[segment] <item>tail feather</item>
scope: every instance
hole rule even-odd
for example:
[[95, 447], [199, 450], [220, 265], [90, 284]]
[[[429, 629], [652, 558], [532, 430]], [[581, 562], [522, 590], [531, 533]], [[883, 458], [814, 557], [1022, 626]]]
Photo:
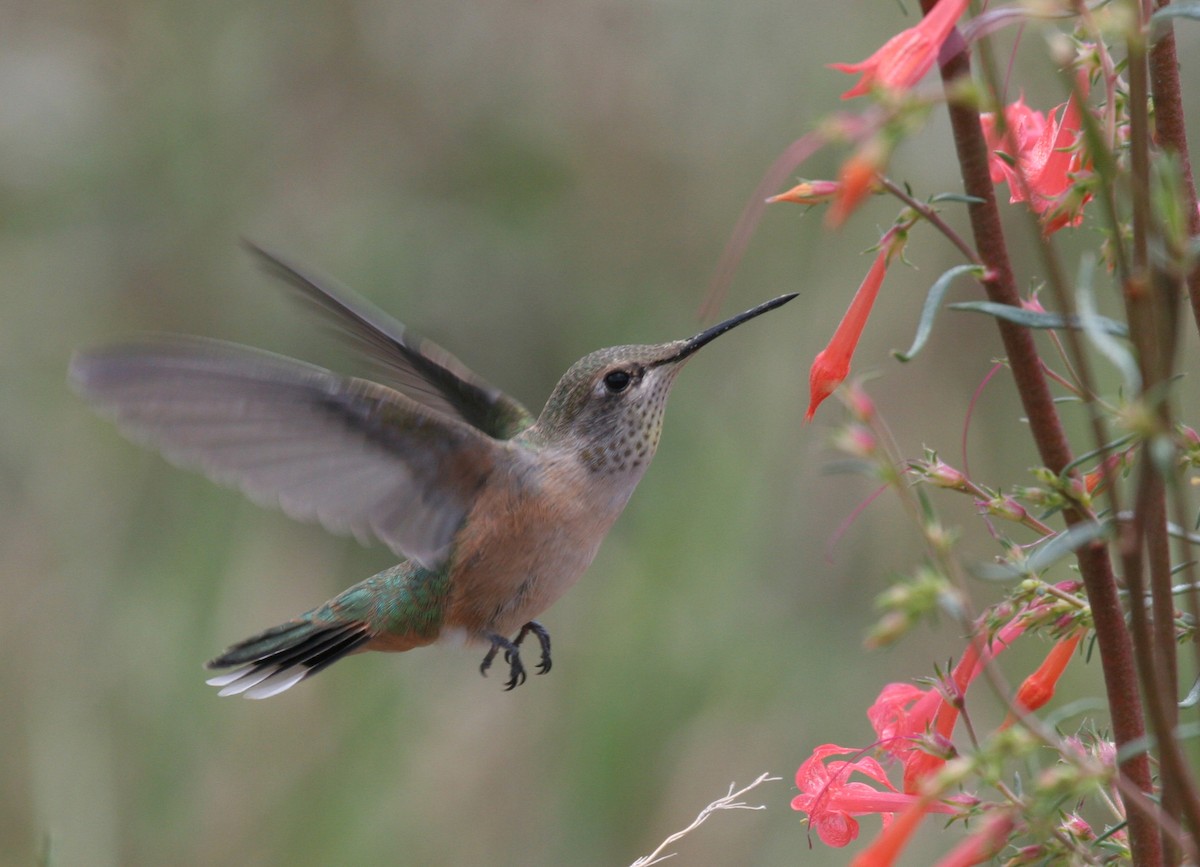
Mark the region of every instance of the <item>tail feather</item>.
[[207, 683], [220, 689], [219, 696], [241, 695], [247, 698], [260, 699], [276, 695], [359, 648], [371, 639], [371, 634], [363, 621], [323, 624], [301, 619], [280, 625], [236, 644], [206, 665], [211, 669], [237, 667], [233, 671], [210, 678]]

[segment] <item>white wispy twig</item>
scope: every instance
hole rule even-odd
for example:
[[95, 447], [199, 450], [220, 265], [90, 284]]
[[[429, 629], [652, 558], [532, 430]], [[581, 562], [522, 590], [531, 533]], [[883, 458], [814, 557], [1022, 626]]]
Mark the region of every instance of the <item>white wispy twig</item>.
[[734, 783], [730, 784], [728, 795], [711, 803], [701, 811], [690, 825], [666, 838], [653, 852], [636, 860], [630, 867], [649, 867], [672, 857], [676, 853], [662, 854], [665, 849], [685, 836], [702, 824], [716, 811], [737, 809], [748, 810], [761, 810], [766, 809], [765, 805], [753, 806], [735, 800], [763, 783], [781, 780], [782, 778], [764, 773], [747, 786], [735, 792]]

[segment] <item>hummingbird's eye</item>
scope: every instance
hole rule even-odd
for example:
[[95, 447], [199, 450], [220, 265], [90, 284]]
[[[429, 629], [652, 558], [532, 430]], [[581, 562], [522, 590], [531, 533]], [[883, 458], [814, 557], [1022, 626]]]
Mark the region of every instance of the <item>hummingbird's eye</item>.
[[618, 369], [611, 371], [605, 375], [603, 381], [606, 388], [609, 392], [614, 394], [622, 392], [628, 387], [632, 380], [630, 373], [626, 370]]

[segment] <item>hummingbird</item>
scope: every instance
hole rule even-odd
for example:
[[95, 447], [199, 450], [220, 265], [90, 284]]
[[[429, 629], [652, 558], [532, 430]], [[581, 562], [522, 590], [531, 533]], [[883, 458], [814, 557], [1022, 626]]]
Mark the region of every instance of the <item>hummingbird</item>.
[[225, 672], [206, 681], [222, 694], [263, 699], [280, 693], [344, 657], [364, 651], [405, 651], [439, 641], [462, 640], [487, 648], [479, 670], [485, 676], [499, 653], [508, 667], [508, 691], [528, 679], [520, 647], [531, 634], [539, 644], [538, 674], [551, 670], [551, 635], [536, 618], [581, 578], [657, 451], [667, 396], [686, 361], [716, 337], [795, 298], [794, 294], [779, 296], [684, 340], [603, 349], [582, 357], [563, 374], [539, 416], [367, 301], [306, 272], [279, 256], [248, 243], [252, 252], [371, 362], [383, 383], [348, 376], [269, 352], [207, 338], [169, 335], [79, 352], [71, 359], [69, 377], [73, 387], [131, 438], [156, 448], [170, 461], [242, 490], [250, 499], [333, 531], [383, 543], [404, 560], [344, 591], [318, 607], [233, 645], [206, 665]]

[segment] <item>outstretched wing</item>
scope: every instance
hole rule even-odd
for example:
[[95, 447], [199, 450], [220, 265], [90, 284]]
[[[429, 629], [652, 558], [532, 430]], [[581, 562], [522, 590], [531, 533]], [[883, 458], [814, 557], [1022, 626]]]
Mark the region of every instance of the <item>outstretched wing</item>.
[[76, 354], [69, 372], [75, 388], [133, 438], [152, 444], [176, 464], [201, 470], [217, 482], [236, 486], [258, 503], [276, 505], [297, 519], [316, 521], [332, 531], [379, 539], [397, 552], [432, 570], [440, 565], [474, 495], [497, 465], [512, 458], [507, 448], [470, 425], [428, 409], [392, 389], [363, 380], [343, 377], [315, 366], [232, 344], [195, 338], [167, 338]]
[[281, 278], [303, 299], [311, 303], [364, 354], [385, 368], [399, 389], [419, 404], [461, 420], [498, 439], [508, 439], [531, 425], [535, 419], [518, 401], [486, 382], [444, 349], [415, 335], [398, 321], [368, 302], [313, 276], [294, 264], [247, 241], [248, 248], [259, 257], [270, 271]]

